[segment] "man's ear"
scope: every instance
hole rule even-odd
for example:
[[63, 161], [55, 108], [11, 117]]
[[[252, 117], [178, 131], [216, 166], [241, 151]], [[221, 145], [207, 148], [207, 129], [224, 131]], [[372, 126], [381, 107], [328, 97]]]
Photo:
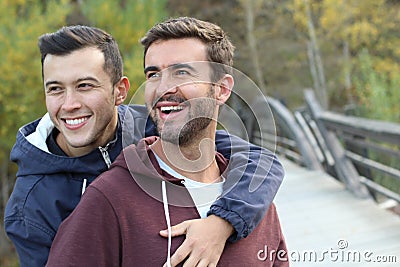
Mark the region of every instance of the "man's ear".
[[123, 76], [114, 87], [114, 89], [116, 93], [115, 105], [117, 106], [123, 103], [125, 100], [127, 96], [128, 91], [130, 87], [130, 83], [128, 78], [125, 76]]
[[216, 91], [216, 98], [218, 105], [223, 105], [229, 98], [234, 85], [234, 80], [232, 76], [228, 74], [225, 74], [223, 78], [219, 80], [218, 85], [219, 90]]

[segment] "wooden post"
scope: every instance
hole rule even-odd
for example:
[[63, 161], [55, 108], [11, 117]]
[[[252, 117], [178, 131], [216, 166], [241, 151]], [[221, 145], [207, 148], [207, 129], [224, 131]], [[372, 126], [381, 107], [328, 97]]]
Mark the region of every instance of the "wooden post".
[[339, 178], [352, 193], [359, 197], [365, 198], [370, 197], [368, 190], [365, 185], [360, 182], [360, 177], [352, 162], [346, 157], [345, 152], [341, 144], [337, 138], [334, 133], [328, 130], [323, 123], [319, 118], [322, 114], [324, 112], [315, 98], [315, 96], [312, 90], [305, 90], [305, 97], [306, 103], [308, 107], [312, 117], [315, 121], [324, 139], [326, 144], [332, 155], [335, 161], [334, 167]]

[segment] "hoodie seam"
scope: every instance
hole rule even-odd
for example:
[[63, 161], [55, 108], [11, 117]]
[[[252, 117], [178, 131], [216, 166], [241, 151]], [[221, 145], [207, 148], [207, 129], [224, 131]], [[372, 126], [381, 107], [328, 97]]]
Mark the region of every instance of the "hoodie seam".
[[[23, 214], [24, 212], [28, 198], [31, 196], [32, 192], [39, 183], [43, 180], [45, 176], [43, 175], [39, 176], [36, 177], [39, 177], [35, 183], [33, 183], [31, 187], [28, 191], [24, 199], [23, 203], [21, 207], [21, 213]], [[23, 177], [28, 177], [26, 176], [20, 176], [16, 178], [22, 179], [26, 179]], [[27, 175], [30, 176], [32, 175]], [[35, 176], [34, 174], [33, 176]], [[23, 216], [25, 215], [21, 215]]]
[[46, 234], [49, 238], [53, 238], [55, 234], [55, 231], [50, 230], [42, 225], [30, 219], [24, 215], [19, 215], [17, 216], [10, 216], [5, 218], [4, 221], [5, 222], [10, 222], [8, 223], [17, 222], [23, 222], [28, 226], [30, 226], [37, 229]]
[[[45, 227], [31, 219], [25, 215], [26, 203], [28, 202], [28, 198], [31, 196], [32, 192], [39, 183], [43, 180], [45, 176], [43, 175], [38, 178], [36, 182], [32, 184], [31, 188], [28, 191], [26, 195], [23, 200], [23, 202], [21, 206], [18, 210], [18, 214], [20, 214], [21, 215], [5, 217], [4, 219], [5, 223], [7, 221], [11, 222], [14, 221], [22, 221], [29, 225], [41, 230], [42, 231], [47, 234], [51, 239], [55, 234], [55, 232]], [[17, 178], [23, 179], [24, 175]]]
[[108, 198], [106, 194], [103, 193], [103, 191], [95, 186], [90, 186], [90, 187], [86, 189], [88, 189], [90, 188], [94, 190], [102, 196], [106, 201], [111, 208], [114, 216], [115, 217], [118, 224], [118, 228], [122, 229], [121, 228], [120, 223], [118, 219], [117, 213], [109, 198]]

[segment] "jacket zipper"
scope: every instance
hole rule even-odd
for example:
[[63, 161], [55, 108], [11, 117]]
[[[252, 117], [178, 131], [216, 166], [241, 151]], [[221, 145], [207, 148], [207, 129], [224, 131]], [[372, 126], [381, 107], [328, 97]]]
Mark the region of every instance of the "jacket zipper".
[[[107, 168], [110, 168], [111, 164], [111, 160], [109, 156], [108, 149], [108, 144], [107, 146], [103, 148], [104, 147], [99, 147], [99, 149], [101, 152], [103, 158], [107, 166]], [[84, 191], [85, 193], [87, 183], [87, 179], [84, 179], [83, 181], [81, 194], [83, 195]]]
[[108, 152], [108, 144], [107, 146], [103, 148], [104, 147], [99, 147], [99, 151], [100, 150], [104, 160], [107, 166], [107, 168], [110, 168], [111, 164], [111, 160]]

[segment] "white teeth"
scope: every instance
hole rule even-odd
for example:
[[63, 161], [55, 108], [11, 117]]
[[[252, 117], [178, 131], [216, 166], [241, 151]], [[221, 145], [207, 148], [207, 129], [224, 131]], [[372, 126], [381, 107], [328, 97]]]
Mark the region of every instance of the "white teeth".
[[76, 119], [68, 120], [67, 118], [66, 122], [67, 124], [72, 125], [76, 125], [81, 123], [89, 119], [86, 117], [84, 118]]
[[163, 106], [165, 107], [161, 107], [160, 109], [162, 112], [171, 111], [179, 111], [183, 109], [183, 107], [181, 106]]

